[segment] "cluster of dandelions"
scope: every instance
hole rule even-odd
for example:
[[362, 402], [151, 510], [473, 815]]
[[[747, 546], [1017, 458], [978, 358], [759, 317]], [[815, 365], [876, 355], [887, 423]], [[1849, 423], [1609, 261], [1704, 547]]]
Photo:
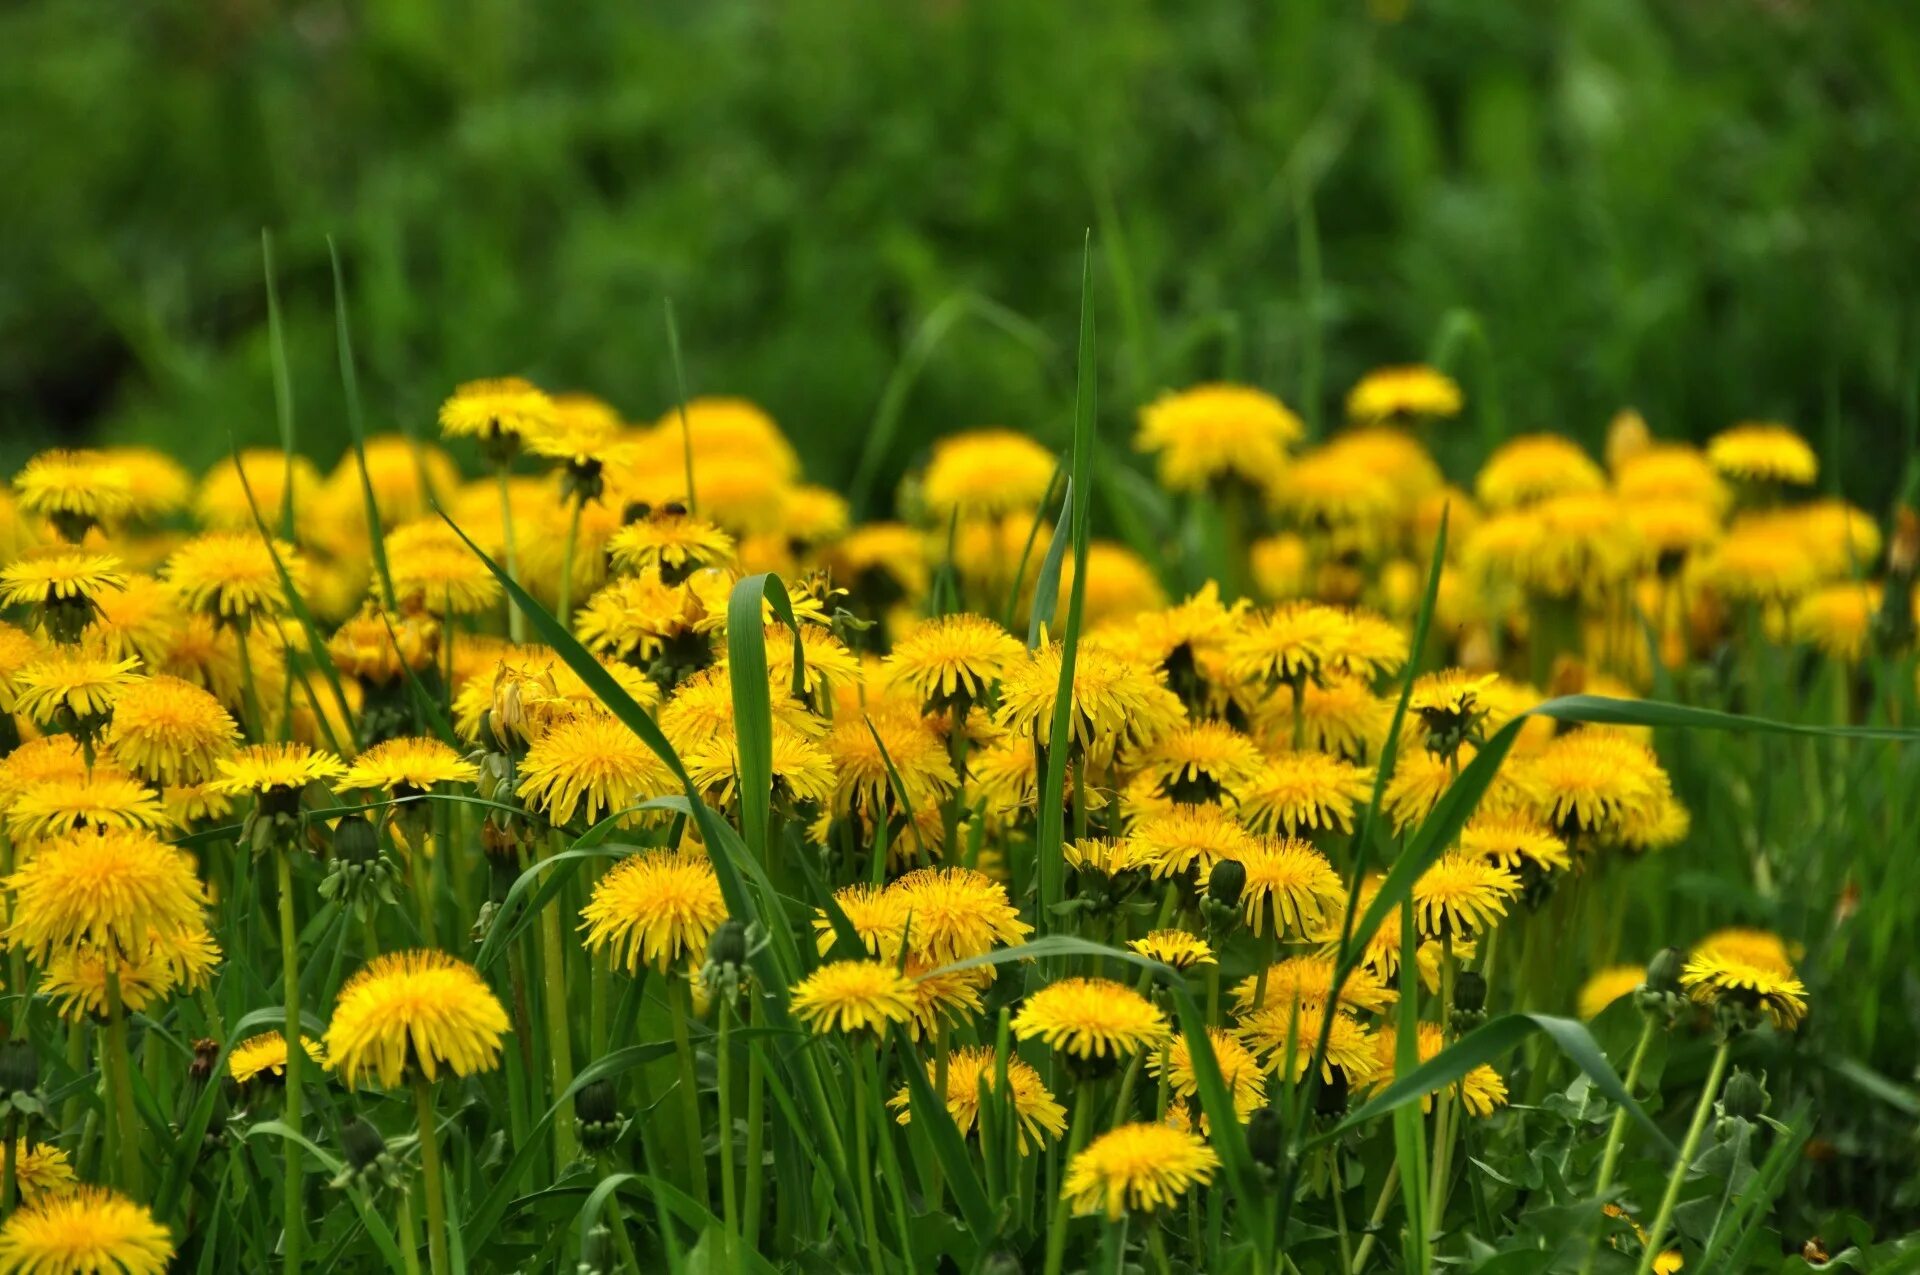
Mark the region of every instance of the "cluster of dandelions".
[[[1300, 419], [1259, 389], [1215, 384], [1168, 394], [1143, 408], [1138, 439], [1170, 495], [1242, 529], [1212, 582], [1170, 597], [1174, 566], [1100, 539], [1047, 599], [1033, 597], [1057, 485], [1057, 457], [1021, 432], [984, 429], [943, 439], [899, 491], [899, 520], [857, 523], [842, 496], [803, 480], [801, 458], [764, 411], [738, 399], [698, 399], [638, 426], [597, 400], [503, 379], [461, 385], [439, 412], [444, 438], [485, 461], [470, 480], [441, 446], [380, 437], [324, 475], [303, 458], [243, 451], [198, 481], [154, 451], [48, 452], [28, 462], [0, 516], [0, 836], [15, 1036], [31, 1036], [43, 1004], [101, 1064], [108, 1189], [76, 1185], [61, 1127], [7, 1152], [0, 1270], [89, 1250], [130, 1270], [161, 1269], [174, 1242], [150, 1210], [133, 1072], [162, 1047], [133, 1017], [207, 1038], [245, 1102], [300, 1129], [308, 1090], [415, 1093], [421, 1206], [403, 1192], [400, 1236], [445, 1270], [450, 1239], [436, 1102], [441, 1085], [510, 1070], [513, 1139], [551, 1138], [554, 1174], [614, 1150], [618, 1123], [574, 1077], [630, 1040], [634, 997], [657, 996], [673, 1029], [685, 1187], [707, 1206], [713, 1136], [729, 1234], [758, 1233], [760, 1157], [737, 1161], [726, 1034], [767, 1016], [755, 960], [780, 918], [731, 916], [712, 845], [681, 790], [739, 825], [751, 780], [737, 714], [735, 584], [764, 571], [784, 578], [794, 624], [764, 604], [745, 640], [763, 650], [771, 728], [762, 765], [782, 855], [759, 865], [775, 891], [813, 893], [812, 953], [777, 1013], [844, 1043], [861, 1159], [891, 1135], [863, 1120], [871, 1100], [914, 1129], [914, 1070], [992, 1172], [991, 1124], [1022, 1159], [1057, 1145], [1065, 1161], [1045, 1238], [1056, 1271], [1073, 1212], [1115, 1219], [1169, 1211], [1219, 1168], [1194, 1049], [1211, 1053], [1237, 1121], [1251, 1126], [1308, 1079], [1337, 1113], [1444, 1050], [1494, 997], [1530, 1005], [1573, 896], [1616, 901], [1635, 859], [1683, 845], [1691, 822], [1645, 730], [1528, 716], [1552, 692], [1634, 696], [1658, 659], [1679, 666], [1731, 640], [1794, 640], [1845, 663], [1911, 619], [1913, 552], [1891, 554], [1883, 582], [1860, 578], [1884, 548], [1875, 522], [1841, 502], [1788, 500], [1815, 477], [1813, 452], [1780, 425], [1737, 425], [1700, 451], [1617, 420], [1602, 465], [1559, 436], [1516, 437], [1451, 486], [1419, 431], [1462, 410], [1458, 387], [1428, 368], [1394, 368], [1354, 388], [1346, 427], [1308, 448]], [[1376, 783], [1393, 833], [1417, 830], [1497, 733], [1505, 755], [1467, 824], [1372, 933], [1353, 933], [1386, 880], [1354, 841]], [[1670, 991], [1749, 1026], [1797, 1027], [1806, 996], [1778, 939], [1704, 941]], [[313, 921], [338, 923], [320, 1034], [221, 1040], [223, 958], [278, 964], [286, 1022], [298, 1021]], [[1099, 938], [1192, 985], [1206, 1009], [1198, 1036], [1177, 1030], [1164, 983], [1107, 961], [1036, 973], [999, 955], [1043, 931]], [[590, 855], [578, 893], [548, 889], [532, 934], [482, 971], [492, 921], [559, 847], [615, 841], [624, 851]], [[1509, 1102], [1505, 1077], [1483, 1064], [1424, 1099], [1450, 1174], [1462, 1118], [1493, 1119]], [[598, 668], [530, 640], [501, 574], [555, 613]], [[307, 1168], [289, 1142], [281, 1227], [289, 1270], [305, 1254]], [[367, 1117], [341, 1132], [356, 1191], [390, 1159]], [[676, 767], [591, 685], [605, 679], [658, 724]], [[1646, 987], [1634, 966], [1596, 975], [1582, 1011]], [[1437, 577], [1430, 649], [1411, 650], [1411, 624], [1428, 577]], [[1398, 756], [1381, 776], [1401, 678], [1417, 659]], [[862, 1191], [854, 1209], [876, 1248], [888, 1199]], [[1416, 1041], [1399, 1041], [1400, 998], [1419, 995]], [[713, 1113], [697, 1076], [719, 1066]], [[1045, 823], [1067, 832], [1041, 862]], [[1323, 1163], [1309, 1189], [1344, 1180]]]

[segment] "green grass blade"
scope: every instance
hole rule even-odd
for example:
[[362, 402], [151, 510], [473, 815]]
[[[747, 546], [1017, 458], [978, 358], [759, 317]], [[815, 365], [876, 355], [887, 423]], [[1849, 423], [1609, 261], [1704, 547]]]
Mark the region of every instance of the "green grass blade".
[[664, 320], [675, 381], [677, 414], [681, 430], [687, 509], [697, 515], [698, 507], [695, 483], [694, 461], [688, 414], [689, 399], [680, 339], [675, 310], [671, 298], [663, 298]]
[[[1056, 524], [1034, 585], [1026, 643], [1031, 650], [1039, 647], [1043, 630], [1051, 626], [1058, 599], [1060, 579], [1063, 570], [1065, 555], [1070, 544], [1076, 504], [1074, 486], [1069, 478], [1064, 495], [1060, 519]], [[1040, 520], [1037, 514], [1033, 531], [1037, 533]]]
[[365, 450], [366, 433], [352, 344], [343, 269], [337, 245], [330, 235], [328, 241], [334, 287], [336, 334], [347, 421], [353, 442], [373, 559], [384, 605], [390, 612], [398, 607], [385, 546], [381, 518], [368, 471]]
[[916, 1127], [924, 1121], [949, 1188], [976, 1243], [984, 1247], [993, 1238], [995, 1227], [993, 1212], [973, 1161], [967, 1152], [965, 1143], [941, 1096], [936, 1096], [917, 1051], [897, 1028], [894, 1040], [901, 1056], [910, 1096], [910, 1110]]
[[282, 536], [290, 542], [295, 539], [294, 475], [296, 455], [296, 435], [294, 405], [283, 323], [279, 300], [271, 234], [265, 227], [261, 232], [262, 255], [268, 315], [268, 339], [277, 422], [285, 459], [284, 484], [280, 511]]
[[741, 812], [742, 835], [751, 856], [765, 862], [772, 791], [772, 739], [771, 694], [766, 658], [763, 604], [771, 604], [777, 616], [789, 626], [793, 634], [795, 690], [804, 686], [804, 656], [798, 627], [788, 595], [777, 574], [763, 573], [742, 579], [733, 587], [728, 606], [728, 665], [737, 741], [738, 789]]

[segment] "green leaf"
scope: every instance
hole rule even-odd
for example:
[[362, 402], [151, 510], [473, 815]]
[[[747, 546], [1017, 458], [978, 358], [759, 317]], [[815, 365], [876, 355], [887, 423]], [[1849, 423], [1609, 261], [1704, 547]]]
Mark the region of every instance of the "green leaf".
[[1756, 733], [1783, 734], [1821, 738], [1920, 742], [1920, 729], [1864, 726], [1828, 726], [1786, 722], [1652, 700], [1628, 700], [1592, 695], [1571, 695], [1550, 700], [1529, 710], [1530, 714], [1562, 721], [1721, 731], [1735, 734]]
[[385, 607], [391, 612], [398, 607], [385, 546], [383, 526], [367, 467], [365, 451], [365, 429], [351, 338], [344, 276], [337, 244], [329, 235], [328, 242], [334, 287], [336, 333], [347, 420], [353, 443], [374, 563]]
[[[405, 1272], [408, 1268], [392, 1232], [377, 1210], [370, 1207], [363, 1191], [352, 1189], [346, 1192], [370, 1238], [386, 1260], [390, 1271]], [[247, 1127], [244, 1136], [249, 1139], [260, 1136], [277, 1137], [295, 1143], [316, 1159], [331, 1174], [339, 1174], [343, 1161], [279, 1120], [270, 1120]]]
[[[1027, 645], [1029, 649], [1038, 649], [1043, 631], [1052, 624], [1058, 596], [1065, 555], [1071, 540], [1076, 495], [1070, 478], [1063, 499], [1060, 518], [1054, 528], [1035, 581], [1028, 626]], [[1030, 536], [1037, 533], [1041, 516], [1037, 514]]]
[[1489, 1064], [1511, 1051], [1536, 1031], [1544, 1033], [1587, 1075], [1602, 1094], [1622, 1108], [1671, 1156], [1678, 1151], [1631, 1096], [1585, 1027], [1572, 1019], [1520, 1012], [1494, 1019], [1445, 1048], [1438, 1055], [1396, 1080], [1334, 1127], [1311, 1141], [1316, 1145], [1378, 1116], [1451, 1085], [1477, 1066]]
[[663, 298], [663, 311], [671, 361], [675, 378], [677, 417], [680, 426], [686, 491], [686, 504], [689, 512], [697, 515], [698, 509], [693, 452], [688, 415], [688, 393], [680, 338], [672, 298]]
[[736, 732], [739, 797], [743, 838], [751, 855], [765, 861], [772, 791], [772, 735], [771, 696], [766, 659], [763, 604], [771, 604], [778, 618], [792, 629], [795, 696], [804, 692], [804, 651], [791, 603], [778, 575], [763, 573], [741, 579], [733, 588], [728, 605], [728, 666]]
[[984, 1248], [993, 1238], [995, 1230], [994, 1215], [972, 1159], [967, 1153], [965, 1142], [941, 1097], [936, 1095], [917, 1051], [897, 1027], [894, 1034], [910, 1096], [910, 1111], [917, 1126], [924, 1121], [936, 1155], [975, 1243]]

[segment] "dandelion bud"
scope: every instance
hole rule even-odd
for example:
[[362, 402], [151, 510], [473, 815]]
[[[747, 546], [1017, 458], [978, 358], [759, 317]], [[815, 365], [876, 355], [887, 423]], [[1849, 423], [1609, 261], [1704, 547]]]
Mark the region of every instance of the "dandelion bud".
[[608, 1275], [615, 1270], [610, 1230], [605, 1224], [599, 1224], [588, 1230], [582, 1242], [580, 1259], [575, 1268], [576, 1275]]
[[0, 1108], [10, 1116], [39, 1116], [45, 1111], [39, 1094], [39, 1062], [36, 1048], [29, 1039], [17, 1038], [0, 1045]]
[[200, 1038], [193, 1041], [193, 1055], [188, 1071], [189, 1079], [197, 1085], [204, 1084], [213, 1074], [220, 1049], [220, 1043], [212, 1038]]
[[616, 1092], [611, 1080], [601, 1079], [584, 1086], [575, 1096], [574, 1103], [582, 1144], [589, 1151], [597, 1154], [610, 1149], [617, 1140], [626, 1125], [618, 1109]]
[[1023, 1267], [1018, 1255], [1010, 1249], [1000, 1249], [989, 1255], [979, 1268], [981, 1275], [1023, 1275]]
[[1454, 989], [1453, 1007], [1457, 1012], [1478, 1013], [1484, 1009], [1487, 991], [1485, 978], [1475, 971], [1464, 971], [1457, 977]]
[[1247, 1143], [1249, 1151], [1256, 1163], [1276, 1170], [1279, 1166], [1283, 1147], [1284, 1131], [1279, 1115], [1272, 1107], [1262, 1106], [1254, 1110], [1247, 1124]]
[[1668, 947], [1661, 950], [1648, 964], [1646, 973], [1645, 986], [1647, 990], [1663, 994], [1676, 993], [1680, 990], [1680, 975], [1685, 963], [1684, 953], [1676, 947]]
[[338, 1190], [355, 1184], [368, 1185], [379, 1183], [391, 1185], [397, 1181], [396, 1163], [388, 1150], [381, 1134], [373, 1125], [356, 1115], [343, 1124], [340, 1133], [344, 1162], [340, 1172], [330, 1183]]
[[340, 819], [333, 830], [332, 849], [335, 857], [348, 862], [366, 863], [378, 859], [381, 853], [377, 830], [369, 820], [359, 815], [347, 815]]
[[1222, 859], [1213, 866], [1208, 881], [1208, 898], [1214, 902], [1229, 907], [1237, 907], [1245, 887], [1247, 874], [1244, 864], [1234, 859]]
[[1764, 1077], [1743, 1069], [1735, 1069], [1727, 1083], [1721, 1103], [1723, 1115], [1751, 1120], [1763, 1115], [1769, 1103], [1769, 1096], [1764, 1084]]

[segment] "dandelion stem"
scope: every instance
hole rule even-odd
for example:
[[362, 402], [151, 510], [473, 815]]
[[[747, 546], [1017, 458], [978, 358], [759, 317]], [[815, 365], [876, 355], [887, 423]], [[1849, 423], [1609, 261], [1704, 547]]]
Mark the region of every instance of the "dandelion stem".
[[[502, 462], [497, 469], [497, 480], [503, 531], [505, 568], [510, 581], [519, 585], [518, 556], [512, 510], [510, 475], [510, 463]], [[509, 632], [513, 643], [524, 643], [526, 618], [509, 598], [508, 605]]]
[[412, 1201], [412, 1190], [399, 1191], [399, 1204], [397, 1222], [401, 1251], [406, 1275], [421, 1275], [418, 1257], [419, 1242], [417, 1221]]
[[1106, 1266], [1111, 1275], [1124, 1275], [1126, 1267], [1125, 1261], [1129, 1215], [1123, 1212], [1119, 1219], [1108, 1222], [1105, 1232]]
[[11, 1213], [16, 1202], [17, 1182], [17, 1146], [19, 1119], [17, 1111], [9, 1111], [5, 1125], [5, 1145], [3, 1154], [3, 1164], [0, 1168], [0, 1216]]
[[444, 1190], [431, 1084], [423, 1075], [416, 1073], [412, 1080], [418, 1122], [422, 1172], [421, 1186], [426, 1198], [427, 1225], [430, 1260], [433, 1275], [449, 1275], [451, 1268], [448, 1249]]
[[1390, 1164], [1364, 1234], [1354, 1254], [1349, 1270], [1351, 1275], [1360, 1275], [1366, 1264], [1377, 1241], [1378, 1233], [1394, 1198], [1399, 1184], [1399, 1166], [1397, 1161]]
[[[573, 1081], [570, 1030], [564, 973], [564, 962], [559, 905], [557, 900], [549, 902], [540, 916], [543, 1007], [545, 1011], [549, 1058], [552, 1074], [552, 1095], [557, 1101], [571, 1086]], [[563, 1173], [578, 1155], [577, 1131], [572, 1111], [564, 1110], [555, 1115], [553, 1126], [556, 1175]]]
[[138, 1124], [132, 1089], [126, 1013], [117, 966], [110, 959], [106, 965], [106, 992], [108, 1019], [102, 1050], [102, 1063], [112, 1098], [111, 1116], [105, 1123], [110, 1150], [117, 1148], [121, 1188], [136, 1199], [145, 1198], [144, 1176], [137, 1140]]
[[579, 529], [585, 501], [583, 497], [574, 497], [563, 553], [563, 565], [558, 587], [558, 604], [555, 616], [563, 626], [570, 625], [574, 565]]
[[[294, 900], [291, 849], [282, 845], [272, 851], [276, 859], [279, 895], [278, 906], [282, 953], [285, 1017], [283, 1035], [286, 1045], [284, 1100], [284, 1121], [296, 1135], [302, 1130], [304, 1093], [301, 1086], [305, 1060], [300, 1031], [301, 1001], [298, 937]], [[289, 1273], [301, 1270], [305, 1236], [303, 1165], [299, 1143], [289, 1138], [285, 1145], [284, 1215], [284, 1266]]]
[[[1433, 1229], [1440, 1230], [1448, 1191], [1447, 1177], [1451, 1167], [1455, 1086], [1449, 1085], [1442, 1088], [1435, 1101], [1434, 1139], [1428, 1213]], [[1453, 1035], [1450, 1022], [1454, 993], [1454, 961], [1451, 932], [1450, 927], [1442, 932], [1442, 953], [1440, 965], [1441, 987], [1439, 1009], [1443, 1038], [1450, 1040]]]
[[[757, 1251], [761, 1218], [764, 1175], [763, 1155], [765, 1083], [761, 1048], [755, 1047], [749, 1050], [746, 1120], [747, 1124], [744, 1204], [745, 1208], [745, 1247], [750, 1251]], [[760, 1012], [757, 997], [749, 1007], [749, 1025], [757, 1025]]]
[[682, 1113], [686, 1131], [684, 1148], [689, 1181], [688, 1190], [704, 1209], [711, 1199], [704, 1152], [694, 1056], [687, 1024], [693, 1016], [691, 984], [683, 978], [670, 977], [666, 980], [669, 990], [669, 1011], [674, 1048], [678, 1066]]
[[[869, 1098], [865, 1065], [856, 1054], [851, 1068], [854, 1085], [854, 1134], [859, 1198], [866, 1243], [868, 1262], [875, 1275], [881, 1275], [884, 1269], [881, 1257], [877, 1213], [874, 1196], [868, 1125]], [[857, 1042], [854, 1047], [857, 1051], [865, 1046]]]
[[1075, 1093], [1074, 1112], [1068, 1142], [1061, 1164], [1060, 1180], [1056, 1185], [1056, 1196], [1047, 1233], [1044, 1275], [1060, 1275], [1063, 1266], [1069, 1219], [1069, 1201], [1064, 1188], [1065, 1173], [1085, 1145], [1091, 1132], [1093, 1111], [1097, 1106], [1098, 1085], [1083, 1085]]
[[[1624, 1137], [1628, 1116], [1627, 1107], [1616, 1108], [1596, 1180], [1595, 1198], [1603, 1201], [1612, 1181]], [[1638, 1080], [1656, 1028], [1656, 1017], [1646, 1014], [1643, 1028], [1630, 1059], [1624, 1082], [1626, 1091], [1630, 1097]]]
[[1646, 1237], [1637, 1275], [1649, 1275], [1660, 1252], [1683, 1184], [1689, 1170], [1728, 1067], [1732, 1041], [1732, 1035], [1724, 1035], [1718, 1046], [1686, 1136], [1669, 1177], [1660, 1205]]
[[718, 1115], [718, 1139], [724, 1228], [728, 1249], [737, 1243], [740, 1235], [734, 1161], [731, 1080], [731, 1025], [736, 1012], [731, 995], [721, 994], [718, 1010], [718, 1035], [715, 1054]]

